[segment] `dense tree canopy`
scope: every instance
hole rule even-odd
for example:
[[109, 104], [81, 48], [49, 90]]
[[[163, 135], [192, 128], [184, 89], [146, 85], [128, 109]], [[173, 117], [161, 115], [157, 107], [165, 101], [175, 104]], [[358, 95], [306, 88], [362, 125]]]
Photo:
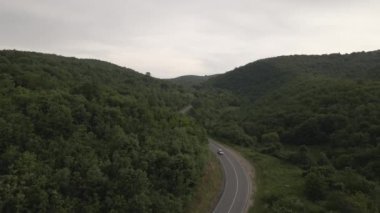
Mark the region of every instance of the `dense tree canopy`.
[[180, 87], [101, 61], [79, 59], [27, 52], [11, 51], [0, 51], [0, 212], [7, 212], [182, 212], [187, 201], [201, 174], [206, 146], [205, 132], [190, 119], [177, 113], [178, 109], [188, 103], [191, 96]]

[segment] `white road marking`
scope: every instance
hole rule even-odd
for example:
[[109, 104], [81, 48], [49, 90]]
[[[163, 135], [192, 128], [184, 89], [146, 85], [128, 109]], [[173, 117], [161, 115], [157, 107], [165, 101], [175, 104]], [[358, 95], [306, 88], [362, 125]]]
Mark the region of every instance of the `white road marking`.
[[233, 164], [229, 158], [227, 156], [227, 159], [231, 165], [233, 169], [235, 174], [236, 180], [237, 186], [236, 184], [236, 189], [235, 193], [234, 198], [228, 211], [228, 213], [230, 213], [231, 210], [235, 202], [237, 196], [239, 183], [237, 173], [235, 168]]
[[[222, 145], [212, 141], [212, 139], [208, 139], [210, 140], [210, 144], [214, 150], [214, 151], [219, 149], [219, 148], [224, 150], [227, 154], [219, 156], [219, 160], [222, 161], [223, 156], [224, 157], [232, 167], [234, 171], [237, 185], [236, 186], [234, 197], [231, 204], [229, 206], [228, 212], [226, 213], [233, 213], [233, 211], [232, 210], [235, 204], [239, 190], [239, 182], [237, 169], [239, 166], [244, 174], [244, 178], [247, 182], [247, 192], [246, 190], [245, 195], [244, 200], [245, 198], [244, 205], [240, 207], [242, 207], [242, 212], [248, 212], [249, 199], [250, 199], [248, 195], [252, 189], [252, 185], [250, 181], [250, 176], [246, 171], [244, 166], [240, 160], [240, 159], [232, 157], [230, 156], [235, 156], [234, 150], [230, 150]], [[222, 195], [220, 198], [213, 211], [213, 213], [217, 213], [220, 202], [225, 195], [225, 191], [224, 189]], [[226, 173], [226, 167], [222, 162], [222, 164], [224, 170], [225, 175]], [[234, 159], [235, 161], [238, 165], [234, 166], [233, 162], [232, 162]], [[224, 183], [225, 185], [224, 187], [227, 185], [226, 178]]]

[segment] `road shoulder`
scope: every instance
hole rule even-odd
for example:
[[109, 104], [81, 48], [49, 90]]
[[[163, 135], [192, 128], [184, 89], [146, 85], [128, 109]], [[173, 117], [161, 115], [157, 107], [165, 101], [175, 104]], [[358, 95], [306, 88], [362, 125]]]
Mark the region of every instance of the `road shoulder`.
[[190, 213], [205, 213], [212, 212], [218, 201], [222, 190], [224, 185], [224, 172], [220, 163], [216, 156], [210, 152], [207, 163], [206, 163], [204, 171], [199, 183], [194, 190], [194, 193], [191, 200], [188, 204], [186, 208], [186, 212]]

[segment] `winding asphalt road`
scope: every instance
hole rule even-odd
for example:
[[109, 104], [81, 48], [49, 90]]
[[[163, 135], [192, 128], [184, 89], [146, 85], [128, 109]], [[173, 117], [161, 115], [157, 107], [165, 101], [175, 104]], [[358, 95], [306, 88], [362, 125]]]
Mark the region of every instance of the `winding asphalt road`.
[[[245, 161], [242, 157], [231, 149], [224, 146], [212, 139], [208, 138], [210, 150], [216, 155], [221, 163], [224, 171], [224, 186], [223, 190], [215, 207], [212, 213], [241, 213], [248, 212], [248, 208], [250, 204], [250, 200], [252, 192], [252, 185], [249, 168], [249, 163]], [[180, 113], [185, 114], [193, 107], [189, 105], [180, 110]], [[223, 150], [224, 154], [222, 155], [217, 154], [219, 149]]]
[[[225, 147], [213, 140], [214, 139], [209, 138], [209, 146], [210, 150], [216, 154], [221, 163], [223, 167], [225, 178], [225, 183], [223, 191], [219, 200], [213, 211], [215, 213], [240, 213], [247, 212], [250, 199], [251, 195], [251, 179], [246, 167], [243, 166], [241, 162], [241, 157], [228, 148]], [[218, 149], [222, 149], [224, 153], [222, 156], [217, 154]]]

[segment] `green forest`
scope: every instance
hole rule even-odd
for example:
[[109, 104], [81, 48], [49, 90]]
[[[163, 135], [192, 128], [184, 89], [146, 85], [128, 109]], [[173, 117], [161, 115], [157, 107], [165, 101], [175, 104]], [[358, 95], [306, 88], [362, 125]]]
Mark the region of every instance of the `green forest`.
[[210, 79], [201, 85], [194, 88], [196, 97], [193, 103], [195, 108], [192, 112], [193, 117], [208, 130], [209, 134], [223, 141], [239, 145], [266, 155], [274, 157], [287, 164], [296, 166], [304, 171], [298, 178], [304, 182], [301, 194], [283, 194], [279, 192], [268, 194], [259, 202], [265, 202], [266, 212], [376, 212], [380, 211], [380, 51], [346, 54], [336, 54], [317, 56], [295, 55], [264, 59], [251, 63]]
[[183, 212], [201, 175], [205, 159], [207, 144], [205, 131], [190, 118], [176, 112], [190, 102], [192, 95], [179, 86], [138, 73], [132, 70], [96, 60], [71, 58], [39, 53], [5, 50], [0, 53], [0, 212]]

